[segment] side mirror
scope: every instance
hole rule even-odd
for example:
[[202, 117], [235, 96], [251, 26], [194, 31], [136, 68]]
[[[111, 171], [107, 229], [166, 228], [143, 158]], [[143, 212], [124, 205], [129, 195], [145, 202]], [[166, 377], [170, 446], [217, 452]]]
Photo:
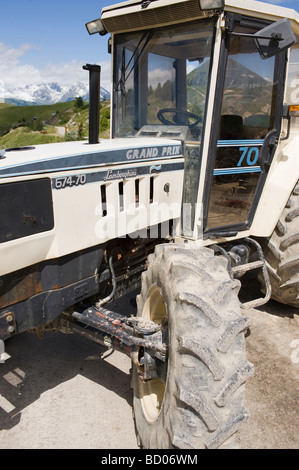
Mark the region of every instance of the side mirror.
[[288, 48], [297, 43], [297, 41], [289, 20], [285, 18], [270, 25], [266, 27], [254, 34], [255, 43], [262, 59], [266, 59], [271, 57]]

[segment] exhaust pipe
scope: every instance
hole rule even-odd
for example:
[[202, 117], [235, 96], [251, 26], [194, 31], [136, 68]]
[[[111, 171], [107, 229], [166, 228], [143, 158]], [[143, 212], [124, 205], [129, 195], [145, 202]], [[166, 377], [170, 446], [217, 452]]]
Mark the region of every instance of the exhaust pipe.
[[101, 67], [98, 65], [85, 64], [82, 69], [89, 71], [89, 144], [95, 144], [99, 143], [99, 122], [100, 100], [100, 79]]

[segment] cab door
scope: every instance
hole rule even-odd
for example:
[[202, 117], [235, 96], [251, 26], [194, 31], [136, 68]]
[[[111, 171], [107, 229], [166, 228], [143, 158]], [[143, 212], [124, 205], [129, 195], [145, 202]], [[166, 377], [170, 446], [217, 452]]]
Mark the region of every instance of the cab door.
[[283, 99], [283, 88], [286, 65], [286, 52], [281, 52], [275, 56], [265, 60], [260, 57], [254, 40], [250, 35], [266, 26], [265, 22], [236, 15], [230, 18], [234, 23], [233, 31], [224, 35], [222, 46], [221, 60], [219, 68], [212, 132], [210, 141], [208, 171], [210, 176], [206, 179], [204, 209], [204, 237], [209, 237], [220, 232], [233, 236], [239, 231], [250, 227], [255, 211], [279, 137]]

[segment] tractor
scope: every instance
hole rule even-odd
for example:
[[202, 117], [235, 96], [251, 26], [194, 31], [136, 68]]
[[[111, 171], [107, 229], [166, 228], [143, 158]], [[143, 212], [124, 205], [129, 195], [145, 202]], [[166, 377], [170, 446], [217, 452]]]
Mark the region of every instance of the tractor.
[[[259, 306], [272, 299], [295, 308], [299, 306], [299, 171], [298, 158], [299, 136], [299, 14], [293, 10], [252, 0], [131, 0], [103, 8], [99, 18], [86, 24], [89, 34], [107, 35], [112, 64], [111, 93], [111, 137], [103, 140], [99, 134], [100, 65], [86, 63], [90, 86], [88, 140], [5, 149], [0, 152], [0, 332], [2, 351], [6, 340], [27, 330], [40, 336], [47, 330], [79, 334], [109, 348], [121, 351], [132, 359], [132, 382], [135, 426], [139, 445], [144, 449], [198, 449], [235, 448], [238, 428], [250, 418], [245, 402], [245, 382], [254, 374], [254, 367], [246, 358], [245, 336], [249, 326], [246, 309]], [[112, 310], [113, 301], [136, 293], [137, 314]], [[260, 287], [244, 299], [240, 292], [255, 280]]]

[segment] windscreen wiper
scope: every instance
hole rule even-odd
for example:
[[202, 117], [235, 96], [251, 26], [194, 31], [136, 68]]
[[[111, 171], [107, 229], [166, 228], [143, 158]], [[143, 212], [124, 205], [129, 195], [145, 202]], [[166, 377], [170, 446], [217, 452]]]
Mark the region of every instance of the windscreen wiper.
[[[125, 91], [125, 85], [132, 72], [135, 68], [138, 63], [141, 56], [148, 44], [152, 38], [156, 30], [154, 29], [153, 29], [142, 36], [131, 57], [128, 63], [124, 69], [121, 73], [121, 76], [116, 86], [115, 91], [120, 91], [123, 95]], [[126, 73], [131, 63], [134, 59], [143, 41], [144, 41], [144, 43], [138, 55], [126, 77]], [[124, 57], [123, 55], [123, 59], [124, 61]]]

